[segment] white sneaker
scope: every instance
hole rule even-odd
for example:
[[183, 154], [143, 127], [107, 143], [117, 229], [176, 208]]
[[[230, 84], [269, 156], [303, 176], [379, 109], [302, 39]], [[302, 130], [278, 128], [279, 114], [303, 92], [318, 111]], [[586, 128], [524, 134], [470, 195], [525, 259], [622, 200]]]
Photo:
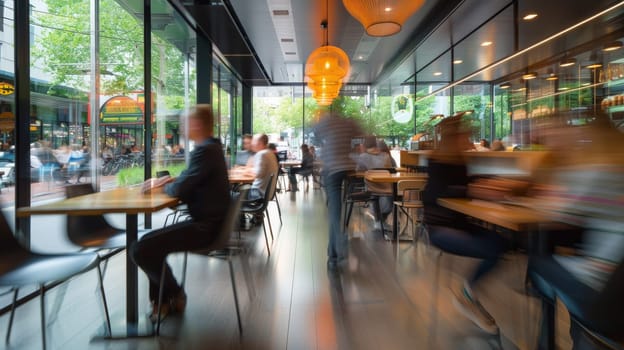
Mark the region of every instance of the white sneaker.
[[490, 334], [495, 335], [499, 334], [499, 329], [494, 319], [477, 300], [473, 297], [469, 287], [465, 286], [458, 293], [454, 293], [453, 304], [457, 310], [474, 323], [484, 331]]

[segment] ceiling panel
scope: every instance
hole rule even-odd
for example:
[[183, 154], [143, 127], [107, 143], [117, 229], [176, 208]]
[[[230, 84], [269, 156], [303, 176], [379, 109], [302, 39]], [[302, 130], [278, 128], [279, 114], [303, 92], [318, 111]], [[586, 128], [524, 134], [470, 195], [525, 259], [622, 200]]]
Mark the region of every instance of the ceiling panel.
[[456, 43], [468, 35], [505, 7], [511, 7], [511, 0], [465, 0], [462, 4], [453, 14], [448, 22], [451, 28], [452, 42]]

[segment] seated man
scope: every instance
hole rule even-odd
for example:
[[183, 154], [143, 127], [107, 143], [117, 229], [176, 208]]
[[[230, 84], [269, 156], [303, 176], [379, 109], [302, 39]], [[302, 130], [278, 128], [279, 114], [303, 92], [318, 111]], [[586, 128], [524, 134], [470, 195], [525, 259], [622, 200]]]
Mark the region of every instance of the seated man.
[[263, 199], [272, 174], [275, 178], [278, 175], [279, 165], [275, 156], [268, 148], [268, 136], [265, 134], [256, 134], [252, 140], [252, 149], [255, 153], [253, 160], [253, 167], [248, 166], [245, 171], [246, 173], [255, 177], [248, 195], [247, 201], [253, 201]]
[[[145, 236], [129, 249], [129, 254], [136, 264], [146, 273], [149, 280], [149, 296], [153, 306], [151, 318], [154, 322], [158, 314], [157, 306], [159, 286], [163, 264], [168, 254], [174, 252], [200, 248], [209, 245], [220, 230], [230, 202], [228, 175], [220, 141], [213, 137], [213, 114], [211, 105], [199, 105], [190, 112], [187, 125], [189, 138], [195, 142], [195, 149], [191, 152], [189, 166], [180, 176], [165, 183], [164, 190], [170, 196], [177, 197], [188, 205], [192, 220], [185, 221], [153, 231]], [[163, 304], [161, 308], [161, 316], [171, 312], [182, 312], [186, 304], [186, 294], [176, 281], [169, 266], [166, 266], [163, 290]], [[153, 182], [149, 179], [146, 184]]]
[[[371, 170], [379, 168], [388, 168], [392, 167], [391, 159], [389, 153], [381, 152], [377, 146], [376, 136], [367, 136], [364, 141], [364, 145], [365, 151], [358, 156], [357, 159], [356, 171], [362, 171]], [[385, 220], [392, 211], [393, 207], [392, 189], [391, 184], [379, 184], [367, 182], [367, 190], [374, 194], [380, 195], [378, 204], [379, 208], [374, 211], [373, 215], [375, 216], [376, 226], [380, 224], [382, 220]], [[378, 212], [381, 213], [381, 217], [378, 217]]]
[[314, 159], [307, 144], [301, 144], [302, 158], [301, 167], [291, 167], [288, 169], [289, 183], [289, 189], [294, 192], [298, 191], [296, 175], [298, 174], [305, 175], [311, 175], [313, 171]]

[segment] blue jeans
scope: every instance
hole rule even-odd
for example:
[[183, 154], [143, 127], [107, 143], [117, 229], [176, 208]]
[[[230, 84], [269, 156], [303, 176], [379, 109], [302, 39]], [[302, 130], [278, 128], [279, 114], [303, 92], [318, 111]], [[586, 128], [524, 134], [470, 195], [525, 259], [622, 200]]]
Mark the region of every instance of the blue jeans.
[[338, 263], [348, 258], [348, 237], [344, 231], [341, 219], [342, 209], [342, 184], [348, 172], [346, 171], [336, 172], [325, 177], [325, 188], [328, 201], [329, 229], [329, 238], [327, 254], [329, 262]]
[[507, 249], [507, 240], [497, 233], [475, 226], [469, 232], [455, 228], [445, 226], [429, 225], [428, 227], [431, 243], [443, 251], [456, 255], [474, 258], [483, 259], [468, 280], [469, 285], [473, 285], [491, 270], [494, 268], [500, 257]]

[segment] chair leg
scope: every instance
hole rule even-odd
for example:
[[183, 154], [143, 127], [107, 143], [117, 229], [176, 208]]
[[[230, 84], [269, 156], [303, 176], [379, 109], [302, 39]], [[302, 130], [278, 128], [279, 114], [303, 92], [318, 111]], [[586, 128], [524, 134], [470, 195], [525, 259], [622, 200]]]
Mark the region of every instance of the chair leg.
[[97, 268], [99, 283], [99, 285], [105, 312], [105, 315], [108, 333], [110, 335], [112, 335], [112, 330], [110, 321], [110, 317], [105, 293], [103, 282], [103, 273], [98, 263]]
[[348, 227], [354, 204], [352, 201], [351, 201], [347, 203], [347, 209], [346, 207], [347, 213], [347, 214], [345, 218], [345, 227]]
[[184, 289], [185, 282], [187, 270], [187, 264], [188, 256], [188, 252], [184, 252], [183, 263], [182, 273], [181, 284], [180, 284], [182, 289]]
[[158, 313], [157, 320], [157, 324], [155, 336], [159, 336], [160, 334], [161, 318], [161, 310], [163, 298], [164, 283], [166, 264], [166, 258], [163, 263], [160, 280], [157, 307]]
[[440, 264], [440, 260], [442, 256], [442, 251], [439, 251], [438, 255], [436, 259], [435, 275], [433, 283], [433, 289], [432, 294], [433, 300], [431, 304], [432, 305], [430, 318], [431, 322], [429, 334], [429, 343], [428, 348], [432, 349], [436, 347], [434, 347], [435, 337], [437, 325], [437, 317], [439, 285]]
[[[268, 214], [268, 210], [265, 210], [265, 213], [264, 213], [268, 222], [270, 234], [271, 236], [271, 240], [274, 241], [274, 237], [272, 229], [272, 226], [269, 213]], [[264, 221], [263, 222], [264, 224]]]
[[265, 240], [267, 251], [268, 252], [268, 256], [270, 256], [270, 250], [268, 238], [265, 224], [264, 223], [264, 219], [262, 225], [263, 228]]
[[235, 278], [233, 270], [233, 266], [230, 255], [228, 252], [227, 260], [229, 267], [230, 276], [233, 292], [237, 317], [239, 332], [239, 333], [242, 337], [243, 332], [241, 319], [240, 314], [239, 305], [238, 294], [237, 292]]
[[278, 198], [275, 194], [274, 197], [277, 206], [278, 212], [280, 223], [280, 225], [283, 225], [281, 213], [281, 210]]
[[11, 311], [8, 326], [7, 335], [6, 333], [5, 343], [8, 345], [12, 328], [12, 325], [16, 308], [16, 304], [19, 288], [14, 289], [13, 297], [11, 307]]
[[40, 287], [40, 306], [41, 322], [42, 342], [43, 350], [47, 349], [46, 348], [46, 334], [45, 330], [46, 326], [45, 315], [45, 288], [43, 284], [41, 284]]

